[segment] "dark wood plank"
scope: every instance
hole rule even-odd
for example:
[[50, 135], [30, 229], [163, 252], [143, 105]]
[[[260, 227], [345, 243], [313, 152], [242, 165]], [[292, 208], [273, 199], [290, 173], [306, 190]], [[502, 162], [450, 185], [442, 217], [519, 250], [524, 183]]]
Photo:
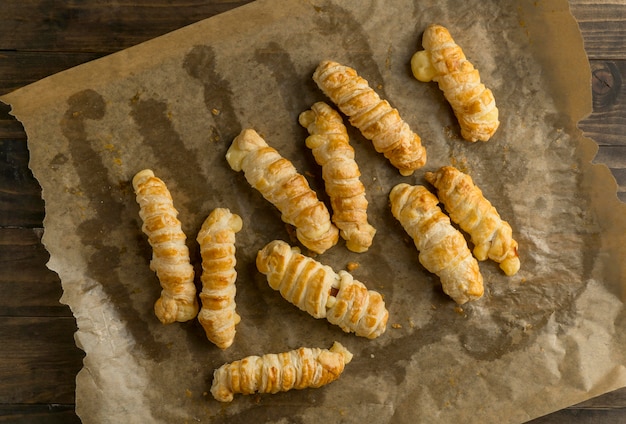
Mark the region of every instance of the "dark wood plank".
[[145, 0], [130, 2], [122, 2], [115, 0], [64, 2], [53, 0], [22, 0], [5, 2], [0, 10], [0, 50], [13, 50], [59, 52], [112, 52], [120, 50], [250, 2], [250, 1], [225, 0], [209, 1], [196, 0], [181, 2], [173, 2], [169, 0]]
[[626, 19], [626, 8], [623, 1], [617, 0], [610, 1], [590, 0], [570, 0], [570, 8], [578, 23], [583, 35], [586, 50], [590, 59], [611, 60], [626, 60], [626, 55]]
[[9, 115], [10, 108], [6, 105], [0, 102], [0, 140], [7, 139], [22, 139], [25, 143], [26, 139], [26, 135], [23, 128], [22, 124], [13, 117]]
[[0, 317], [0, 359], [0, 376], [0, 404], [12, 404], [47, 403], [70, 404], [74, 403], [75, 377], [81, 366], [81, 360], [84, 354], [74, 343], [73, 335], [76, 330], [76, 323], [73, 317]]
[[602, 410], [567, 408], [565, 409], [531, 421], [527, 424], [562, 424], [566, 423], [585, 424], [625, 424], [626, 409]]
[[37, 404], [35, 405], [0, 405], [0, 423], [13, 424], [33, 424], [37, 423], [54, 424], [80, 424], [80, 420], [75, 413], [73, 404]]
[[617, 409], [622, 409], [626, 408], [626, 388], [622, 388], [598, 397], [593, 398], [572, 407], [574, 409], [594, 409], [598, 410]]
[[579, 123], [579, 128], [583, 131], [584, 135], [594, 140], [600, 147], [594, 162], [603, 163], [609, 167], [618, 184], [618, 198], [626, 203], [626, 137], [623, 136], [626, 132], [626, 60], [609, 61], [603, 60], [594, 60], [590, 62], [592, 73], [592, 100], [593, 112]]
[[61, 282], [57, 274], [45, 267], [50, 256], [41, 243], [40, 238], [41, 230], [35, 229], [11, 228], [0, 228], [0, 294], [0, 316], [53, 317], [72, 317], [72, 313], [68, 306], [59, 302], [62, 292]]
[[584, 131], [585, 135], [595, 140], [600, 146], [611, 145], [626, 145], [626, 106], [626, 60], [612, 61], [597, 60], [591, 62], [592, 80], [593, 111], [591, 115], [579, 123], [579, 127]]
[[41, 189], [28, 166], [29, 155], [26, 143], [22, 140], [0, 139], [0, 227], [41, 227], [44, 215], [44, 205], [41, 195]]
[[55, 52], [1, 51], [0, 54], [0, 95], [4, 94], [48, 76], [57, 73], [86, 62], [96, 59], [105, 55], [105, 53], [79, 53]]

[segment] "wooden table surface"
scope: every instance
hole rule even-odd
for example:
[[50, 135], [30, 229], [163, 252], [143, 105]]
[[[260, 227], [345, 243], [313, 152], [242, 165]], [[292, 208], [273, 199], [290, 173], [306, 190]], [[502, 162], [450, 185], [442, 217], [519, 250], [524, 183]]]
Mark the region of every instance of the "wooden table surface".
[[[9, 115], [9, 107], [0, 103], [0, 423], [80, 423], [74, 412], [75, 376], [82, 366], [83, 353], [74, 343], [75, 321], [69, 308], [59, 303], [62, 290], [58, 276], [45, 267], [49, 256], [40, 241], [43, 230], [44, 206], [39, 185], [28, 168], [29, 155], [23, 126]], [[188, 1], [162, 0], [117, 1], [109, 0], [56, 1], [52, 0], [3, 0], [0, 9], [0, 96], [49, 75], [128, 47], [241, 5], [248, 1], [220, 0]], [[571, 9], [580, 26], [592, 69], [593, 113], [579, 125], [600, 147], [596, 160], [607, 164], [618, 181], [618, 197], [626, 202], [626, 0], [570, 0]], [[626, 423], [626, 389], [622, 389], [534, 420], [534, 424], [563, 423]]]

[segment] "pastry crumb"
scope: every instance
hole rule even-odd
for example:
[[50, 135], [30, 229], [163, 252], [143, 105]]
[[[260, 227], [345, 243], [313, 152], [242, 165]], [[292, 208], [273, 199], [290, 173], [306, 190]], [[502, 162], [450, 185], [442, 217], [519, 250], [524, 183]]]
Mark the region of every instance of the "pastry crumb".
[[399, 323], [393, 323], [391, 326], [392, 328], [397, 329], [401, 329], [404, 327]]
[[356, 262], [351, 262], [353, 261], [349, 262], [348, 262], [346, 266], [347, 271], [351, 272], [359, 268], [360, 264]]

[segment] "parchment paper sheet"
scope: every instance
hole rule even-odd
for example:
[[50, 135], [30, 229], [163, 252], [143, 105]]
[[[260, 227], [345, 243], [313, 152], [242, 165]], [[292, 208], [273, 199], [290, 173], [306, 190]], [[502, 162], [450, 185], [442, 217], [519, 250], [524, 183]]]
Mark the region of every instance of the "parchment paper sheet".
[[[579, 31], [565, 1], [350, 1], [328, 0], [294, 1], [262, 0], [102, 59], [55, 75], [3, 97], [27, 131], [33, 173], [42, 185], [46, 208], [44, 242], [51, 255], [49, 266], [61, 276], [65, 301], [78, 319], [77, 343], [87, 354], [77, 380], [77, 412], [85, 423], [208, 422], [395, 422], [522, 422], [626, 385], [625, 358], [624, 262], [625, 208], [616, 198], [616, 185], [606, 166], [590, 164], [598, 147], [575, 127], [590, 110], [589, 69]], [[373, 247], [365, 254], [350, 253], [342, 242], [316, 259], [339, 270], [352, 261], [361, 264], [353, 275], [384, 295], [390, 314], [388, 331], [376, 340], [359, 338], [298, 310], [272, 291], [253, 265], [257, 250], [276, 237], [295, 244], [277, 211], [228, 166], [223, 156], [234, 137], [245, 127], [253, 127], [310, 179], [311, 186], [325, 199], [319, 170], [303, 143], [307, 132], [297, 124], [297, 115], [324, 96], [310, 79], [315, 66], [327, 58], [355, 67], [422, 137], [430, 159], [413, 177], [403, 177], [354, 130], [350, 130], [370, 204], [370, 219], [378, 230]], [[200, 263], [195, 238], [203, 220], [214, 207], [227, 207], [244, 217], [244, 229], [237, 235], [238, 311], [242, 318], [233, 347], [223, 352], [209, 343], [197, 321], [162, 326], [151, 309], [161, 289], [148, 264], [152, 252], [143, 233], [130, 180], [142, 168], [150, 168], [168, 184], [183, 223], [195, 267]], [[481, 262], [487, 292], [482, 299], [460, 308], [442, 293], [438, 279], [420, 267], [415, 247], [388, 210], [388, 192], [400, 181], [424, 185], [423, 172], [451, 163], [469, 173], [513, 229], [520, 246], [522, 269], [515, 277], [505, 277], [493, 262]], [[416, 81], [410, 74], [409, 58], [420, 47], [422, 30], [432, 21], [447, 26], [496, 96], [503, 124], [490, 142], [471, 144], [459, 139], [457, 123], [437, 86]], [[337, 339], [356, 355], [339, 380], [321, 389], [260, 396], [241, 396], [224, 406], [207, 394], [215, 367], [248, 355], [281, 352], [302, 346], [329, 347]]]

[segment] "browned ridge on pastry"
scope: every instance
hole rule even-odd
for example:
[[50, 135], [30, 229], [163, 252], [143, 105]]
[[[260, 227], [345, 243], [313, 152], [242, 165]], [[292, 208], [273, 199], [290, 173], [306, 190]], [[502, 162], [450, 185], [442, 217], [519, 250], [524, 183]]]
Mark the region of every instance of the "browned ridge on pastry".
[[381, 153], [405, 176], [413, 174], [415, 170], [423, 166], [426, 162], [426, 151], [421, 142], [421, 138], [417, 135], [401, 117], [397, 109], [391, 107], [387, 100], [382, 100], [365, 79], [358, 75], [356, 70], [332, 61], [322, 61], [313, 74], [313, 79], [321, 90], [328, 96], [349, 119], [351, 125], [359, 129], [365, 138], [371, 140], [377, 152]]
[[502, 220], [496, 209], [484, 196], [481, 190], [474, 183], [470, 176], [451, 166], [445, 166], [434, 172], [425, 173], [425, 179], [436, 188], [438, 198], [442, 202], [452, 221], [458, 224], [460, 228], [469, 234], [474, 245], [473, 253], [478, 260], [482, 261], [488, 258], [500, 264], [500, 268], [509, 276], [517, 273], [520, 267], [520, 261], [518, 253], [518, 243], [512, 238], [512, 229], [506, 221]]
[[204, 222], [197, 236], [202, 260], [202, 272], [201, 276], [202, 288], [200, 296], [202, 306], [198, 315], [198, 320], [204, 329], [208, 339], [220, 348], [225, 349], [232, 345], [236, 332], [235, 327], [240, 321], [240, 317], [236, 311], [235, 297], [236, 291], [235, 283], [237, 275], [235, 268], [236, 263], [235, 252], [235, 234], [242, 229], [242, 218], [226, 208], [216, 208], [209, 215]]
[[402, 183], [395, 186], [390, 193], [391, 208], [394, 216], [402, 225], [406, 231], [413, 239], [416, 247], [419, 252], [419, 261], [427, 270], [439, 276], [444, 292], [459, 304], [480, 298], [484, 294], [483, 279], [479, 269], [478, 263], [472, 255], [462, 234], [451, 225], [449, 217], [442, 212], [438, 205], [439, 201], [436, 196], [422, 186], [413, 186]]
[[382, 296], [377, 292], [367, 289], [364, 284], [354, 279], [351, 274], [342, 270], [337, 273], [331, 268], [303, 255], [295, 248], [280, 240], [273, 240], [258, 252], [256, 261], [257, 269], [266, 276], [270, 287], [280, 292], [284, 299], [316, 318], [325, 318], [331, 323], [337, 325], [345, 332], [353, 332], [357, 335], [373, 339], [384, 333], [389, 314], [385, 306]]
[[471, 142], [489, 140], [499, 127], [499, 120], [498, 111], [492, 91], [482, 84], [479, 73], [466, 58], [462, 50], [454, 41], [449, 32], [445, 27], [438, 25], [430, 25], [425, 31], [423, 37], [423, 44], [424, 50], [418, 52], [412, 57], [411, 65], [414, 76], [421, 81], [427, 82], [432, 80], [437, 82], [451, 106], [460, 124], [462, 137]]
[[157, 300], [154, 306], [156, 315], [162, 323], [167, 324], [177, 321], [188, 321], [196, 317], [198, 310], [194, 280], [194, 271], [190, 261], [189, 252], [185, 242], [186, 237], [181, 227], [181, 223], [177, 218], [178, 212], [174, 207], [171, 195], [164, 182], [155, 176], [152, 170], [147, 169], [137, 173], [132, 182], [140, 209], [139, 214], [143, 221], [142, 230], [147, 236], [154, 253], [149, 267], [155, 271], [162, 287], [161, 297]]
[[231, 363], [226, 363], [214, 371], [211, 393], [215, 399], [221, 402], [231, 402], [236, 394], [250, 395], [256, 393], [262, 393], [271, 394], [288, 391], [294, 389], [319, 388], [338, 379], [342, 373], [346, 364], [352, 360], [352, 354], [343, 346], [336, 341], [330, 349], [326, 349], [302, 347], [291, 351], [275, 354], [271, 353], [260, 356], [249, 356]]
[[326, 191], [329, 196], [333, 212], [332, 220], [339, 229], [341, 236], [347, 241], [346, 245], [349, 250], [360, 253], [368, 250], [372, 243], [376, 230], [368, 221], [367, 212], [368, 202], [365, 195], [365, 188], [360, 179], [361, 174], [355, 158], [355, 153], [349, 142], [348, 134], [339, 113], [325, 103], [317, 102], [308, 110], [301, 113], [299, 117], [300, 124], [307, 129], [310, 134], [306, 139], [306, 145], [311, 149], [317, 163], [322, 166], [322, 175], [325, 182]]
[[294, 226], [298, 240], [311, 251], [321, 254], [337, 243], [339, 235], [337, 227], [332, 224], [329, 211], [323, 202], [318, 199], [317, 195], [310, 187], [305, 177], [299, 173], [290, 161], [280, 155], [277, 150], [269, 146], [259, 134], [252, 129], [245, 129], [234, 139], [226, 154], [226, 158], [233, 171], [243, 171], [247, 181], [281, 212], [283, 221]]

